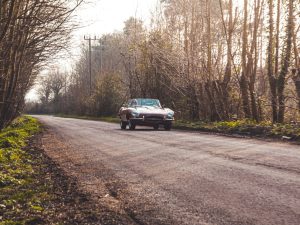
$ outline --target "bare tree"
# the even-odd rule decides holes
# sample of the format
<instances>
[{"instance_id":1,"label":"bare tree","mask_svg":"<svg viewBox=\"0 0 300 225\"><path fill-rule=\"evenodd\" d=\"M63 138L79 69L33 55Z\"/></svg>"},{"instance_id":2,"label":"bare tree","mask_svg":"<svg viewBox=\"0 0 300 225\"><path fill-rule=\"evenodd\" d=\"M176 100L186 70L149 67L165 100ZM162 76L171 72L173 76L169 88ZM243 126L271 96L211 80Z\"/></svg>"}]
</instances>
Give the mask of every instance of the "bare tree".
<instances>
[{"instance_id":1,"label":"bare tree","mask_svg":"<svg viewBox=\"0 0 300 225\"><path fill-rule=\"evenodd\" d=\"M280 123L284 122L285 104L285 98L284 93L286 78L290 65L291 61L292 45L292 39L294 32L294 0L289 0L288 3L288 16L286 30L286 40L284 54L280 71L277 82L278 104L278 122Z\"/></svg>"},{"instance_id":2,"label":"bare tree","mask_svg":"<svg viewBox=\"0 0 300 225\"><path fill-rule=\"evenodd\" d=\"M67 1L63 0L13 0L9 1L0 1L0 8L0 79L1 83L0 98L0 130L4 127L13 119L18 115L24 105L24 97L26 92L32 85L39 70L50 57L65 48L68 41L68 36L74 27L71 22L71 14L80 4L82 0Z\"/></svg>"}]
</instances>

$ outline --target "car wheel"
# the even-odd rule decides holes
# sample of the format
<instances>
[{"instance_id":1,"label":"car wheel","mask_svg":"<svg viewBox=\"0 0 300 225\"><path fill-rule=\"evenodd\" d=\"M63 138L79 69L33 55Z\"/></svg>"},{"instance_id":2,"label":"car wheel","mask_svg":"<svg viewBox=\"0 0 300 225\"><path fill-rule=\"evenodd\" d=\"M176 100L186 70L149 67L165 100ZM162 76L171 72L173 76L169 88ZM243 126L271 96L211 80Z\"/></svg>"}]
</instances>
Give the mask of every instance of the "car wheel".
<instances>
[{"instance_id":1,"label":"car wheel","mask_svg":"<svg viewBox=\"0 0 300 225\"><path fill-rule=\"evenodd\" d=\"M125 130L127 125L126 122L125 122L121 120L120 122L120 126L122 130Z\"/></svg>"},{"instance_id":2,"label":"car wheel","mask_svg":"<svg viewBox=\"0 0 300 225\"><path fill-rule=\"evenodd\" d=\"M129 120L128 122L128 126L130 130L134 130L136 126L133 122Z\"/></svg>"},{"instance_id":3,"label":"car wheel","mask_svg":"<svg viewBox=\"0 0 300 225\"><path fill-rule=\"evenodd\" d=\"M170 131L172 127L172 123L168 123L164 125L165 130Z\"/></svg>"},{"instance_id":4,"label":"car wheel","mask_svg":"<svg viewBox=\"0 0 300 225\"><path fill-rule=\"evenodd\" d=\"M154 130L158 130L159 129L159 125L157 124L153 126Z\"/></svg>"}]
</instances>

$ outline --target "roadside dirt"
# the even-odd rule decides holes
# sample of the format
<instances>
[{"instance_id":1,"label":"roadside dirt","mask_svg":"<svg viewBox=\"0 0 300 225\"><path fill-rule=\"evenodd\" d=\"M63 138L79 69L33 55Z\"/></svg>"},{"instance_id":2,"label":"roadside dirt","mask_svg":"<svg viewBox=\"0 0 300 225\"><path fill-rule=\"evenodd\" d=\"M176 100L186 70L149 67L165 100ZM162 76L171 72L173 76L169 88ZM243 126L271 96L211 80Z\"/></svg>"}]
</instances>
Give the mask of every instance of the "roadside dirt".
<instances>
[{"instance_id":1,"label":"roadside dirt","mask_svg":"<svg viewBox=\"0 0 300 225\"><path fill-rule=\"evenodd\" d=\"M89 188L88 177L76 177L72 171L73 166L78 168L79 164L71 165L63 157L66 152L67 145L63 143L53 134L46 129L42 133L37 135L30 140L27 150L32 156L33 160L38 158L42 165L36 165L36 169L40 170L39 176L35 177L38 183L49 182L47 192L51 196L51 200L45 202L44 211L38 214L34 214L24 211L24 215L27 214L27 217L35 218L25 223L28 224L113 224L135 224L135 222L126 211L123 210L119 202L115 197L117 194L117 187L110 186L110 191L101 180L97 180L97 199L89 193ZM86 181L79 185L78 179ZM49 157L48 154L55 159L54 160Z\"/></svg>"}]
</instances>

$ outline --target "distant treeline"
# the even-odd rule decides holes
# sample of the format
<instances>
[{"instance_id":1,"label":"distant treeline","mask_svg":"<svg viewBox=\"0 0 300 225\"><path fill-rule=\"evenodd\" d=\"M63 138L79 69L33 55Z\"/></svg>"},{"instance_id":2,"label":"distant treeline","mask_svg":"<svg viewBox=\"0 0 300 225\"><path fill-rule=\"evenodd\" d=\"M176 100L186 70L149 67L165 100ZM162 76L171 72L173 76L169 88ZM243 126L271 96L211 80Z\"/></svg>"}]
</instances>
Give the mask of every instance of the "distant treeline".
<instances>
[{"instance_id":1,"label":"distant treeline","mask_svg":"<svg viewBox=\"0 0 300 225\"><path fill-rule=\"evenodd\" d=\"M299 24L300 3L295 0L282 1L278 0L245 0L242 6L231 0L168 0L160 2L151 20L151 26L144 26L143 22L135 18L130 18L125 22L124 31L103 35L99 41L92 42L91 61L91 80L89 70L89 50L87 44L83 44L80 58L77 62L74 70L67 75L55 69L42 78L39 91L40 103L27 106L29 111L44 113L64 113L95 116L116 114L118 109L126 99L133 97L148 97L160 99L162 103L175 110L181 117L194 120L217 121L247 118L256 121L269 120L275 123L299 119L300 97Z\"/></svg>"}]
</instances>

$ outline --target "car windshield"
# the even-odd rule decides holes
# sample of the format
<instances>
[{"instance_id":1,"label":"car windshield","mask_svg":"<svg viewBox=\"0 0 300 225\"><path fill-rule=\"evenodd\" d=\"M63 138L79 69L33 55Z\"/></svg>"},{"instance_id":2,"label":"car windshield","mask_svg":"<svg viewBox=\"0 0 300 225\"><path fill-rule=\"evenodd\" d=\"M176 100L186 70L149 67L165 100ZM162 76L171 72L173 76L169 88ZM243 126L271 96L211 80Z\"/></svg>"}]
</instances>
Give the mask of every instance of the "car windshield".
<instances>
[{"instance_id":1,"label":"car windshield","mask_svg":"<svg viewBox=\"0 0 300 225\"><path fill-rule=\"evenodd\" d=\"M158 99L136 99L132 101L134 101L136 100L136 105L143 106L161 107L160 102Z\"/></svg>"}]
</instances>

